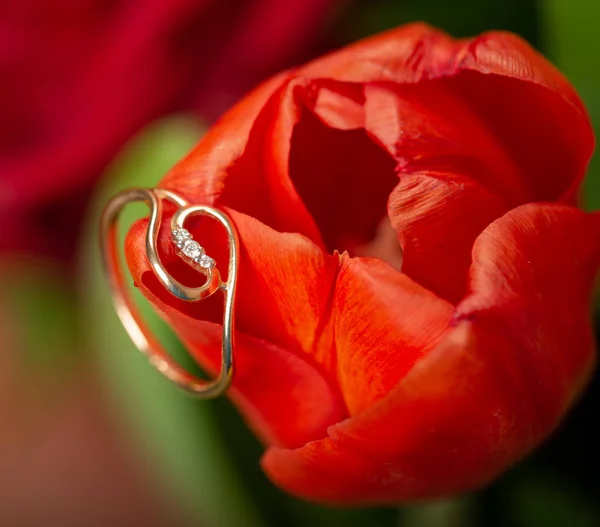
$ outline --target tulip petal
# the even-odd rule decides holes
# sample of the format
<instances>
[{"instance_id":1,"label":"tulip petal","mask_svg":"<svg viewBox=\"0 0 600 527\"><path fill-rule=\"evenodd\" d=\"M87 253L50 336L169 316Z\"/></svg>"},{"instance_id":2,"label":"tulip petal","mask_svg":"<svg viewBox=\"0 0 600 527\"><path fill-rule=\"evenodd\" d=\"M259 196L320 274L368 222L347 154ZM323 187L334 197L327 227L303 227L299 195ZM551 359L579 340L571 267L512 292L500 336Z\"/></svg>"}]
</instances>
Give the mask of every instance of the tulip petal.
<instances>
[{"instance_id":1,"label":"tulip petal","mask_svg":"<svg viewBox=\"0 0 600 527\"><path fill-rule=\"evenodd\" d=\"M386 149L398 162L397 171L402 176L424 170L459 174L474 180L509 204L514 206L528 199L526 176L512 159L511 154L498 140L493 130L472 105L453 90L448 89L446 79L420 82L416 84L394 85L387 83L371 83L365 86L365 128L384 145Z\"/></svg>"},{"instance_id":2,"label":"tulip petal","mask_svg":"<svg viewBox=\"0 0 600 527\"><path fill-rule=\"evenodd\" d=\"M517 208L490 225L475 242L470 295L458 309L451 329L438 347L419 361L387 396L360 414L328 429L328 437L295 450L269 448L262 462L271 479L290 492L313 500L344 503L391 503L438 496L469 490L486 483L533 448L554 428L589 376L594 346L589 310L592 284L600 263L600 214L590 215L564 205L530 205Z\"/></svg>"},{"instance_id":3,"label":"tulip petal","mask_svg":"<svg viewBox=\"0 0 600 527\"><path fill-rule=\"evenodd\" d=\"M589 119L579 98L567 80L545 58L517 36L502 32L490 32L472 39L455 41L443 33L422 24L413 24L398 28L364 40L309 64L302 69L303 76L358 83L425 84L433 79L443 80L447 91L465 102L493 132L498 141L508 152L512 160L520 166L524 184L529 190L529 201L538 201L563 199L570 202L582 180L594 146L594 139Z\"/></svg>"},{"instance_id":4,"label":"tulip petal","mask_svg":"<svg viewBox=\"0 0 600 527\"><path fill-rule=\"evenodd\" d=\"M272 342L300 354L308 354L331 378L335 379L333 331L330 322L334 288L338 271L338 254L328 255L307 238L296 234L278 233L250 217L245 217L231 210L231 214L238 227L243 249L241 255L238 296L239 326L241 331Z\"/></svg>"},{"instance_id":5,"label":"tulip petal","mask_svg":"<svg viewBox=\"0 0 600 527\"><path fill-rule=\"evenodd\" d=\"M232 210L227 210L238 230L240 242L240 263L236 299L236 372L232 395L259 434L267 443L298 446L308 441L323 437L327 426L345 418L347 412L335 381L335 357L332 327L330 323L332 293L338 268L338 257L325 255L313 242L300 235L279 233L250 217ZM215 295L204 301L192 303L179 300L162 287L150 269L144 251L146 220L137 223L131 230L126 241L127 260L133 277L142 292L174 329L200 364L212 371L219 365L222 306L220 295ZM197 273L175 254L169 237L167 216L159 233L159 253L161 260L172 275L182 282L193 286L202 281ZM226 269L227 243L217 226L190 219L188 229L215 259L220 269Z\"/></svg>"},{"instance_id":6,"label":"tulip petal","mask_svg":"<svg viewBox=\"0 0 600 527\"><path fill-rule=\"evenodd\" d=\"M277 445L287 448L295 448L314 440L322 438L327 427L345 418L347 414L338 394L308 355L297 354L266 341L242 333L236 332L236 373L228 395L240 410L250 427L266 445ZM171 309L152 293L144 292L173 327L194 358L211 373L218 371L221 346L221 326L212 322L200 321L183 313ZM161 286L154 283L150 277L145 277L145 286L151 291Z\"/></svg>"},{"instance_id":7,"label":"tulip petal","mask_svg":"<svg viewBox=\"0 0 600 527\"><path fill-rule=\"evenodd\" d=\"M452 305L442 300L381 260L368 258L350 258L346 257L338 275L334 306L335 334L339 383L350 415L355 415L385 396L439 341L447 328L453 309Z\"/></svg>"},{"instance_id":8,"label":"tulip petal","mask_svg":"<svg viewBox=\"0 0 600 527\"><path fill-rule=\"evenodd\" d=\"M487 225L502 215L507 207L497 197L469 178L452 174L430 173L404 175L390 196L388 204L388 211L394 227L399 233L404 251L402 271L422 285L443 298L456 303L464 296L468 285L468 272L471 262L471 248L476 238Z\"/></svg>"},{"instance_id":9,"label":"tulip petal","mask_svg":"<svg viewBox=\"0 0 600 527\"><path fill-rule=\"evenodd\" d=\"M588 214L569 206L528 204L512 211L486 229L474 244L470 287L472 292L458 307L455 316L456 323L481 317L504 328L520 345L522 350L519 363L532 379L539 379L540 385L531 395L538 398L538 405L551 419L564 409L581 389L593 360L593 337L590 317L591 307L591 292L600 264L600 213ZM528 340L522 340L526 335L533 335Z\"/></svg>"},{"instance_id":10,"label":"tulip petal","mask_svg":"<svg viewBox=\"0 0 600 527\"><path fill-rule=\"evenodd\" d=\"M317 243L322 243L317 227L291 184L287 173L282 176L270 167L273 162L273 149L270 141L276 141L277 135L273 135L274 118L280 111L279 104L288 87L290 74L283 73L265 83L228 112L226 116L218 122L191 153L171 170L161 182L161 186L175 190L193 202L222 207L228 207L244 213L281 232L296 232L305 235Z\"/></svg>"}]
</instances>

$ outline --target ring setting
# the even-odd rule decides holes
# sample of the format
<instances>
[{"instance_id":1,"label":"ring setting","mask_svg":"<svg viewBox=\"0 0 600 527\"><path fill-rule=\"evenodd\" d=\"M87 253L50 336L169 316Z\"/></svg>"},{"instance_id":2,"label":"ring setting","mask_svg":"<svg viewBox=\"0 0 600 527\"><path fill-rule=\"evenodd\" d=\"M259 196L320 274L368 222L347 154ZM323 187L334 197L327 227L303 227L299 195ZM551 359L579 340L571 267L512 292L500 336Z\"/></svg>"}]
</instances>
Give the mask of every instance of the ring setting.
<instances>
[{"instance_id":1,"label":"ring setting","mask_svg":"<svg viewBox=\"0 0 600 527\"><path fill-rule=\"evenodd\" d=\"M234 316L239 256L238 237L236 228L226 213L214 207L191 204L184 198L171 190L159 188L135 188L121 191L109 201L101 217L100 241L103 265L116 311L125 329L136 346L148 358L151 365L169 380L198 398L211 398L221 395L230 386L234 372ZM138 309L129 294L118 253L116 226L119 214L128 203L145 202L150 210L146 233L145 247L148 264L162 286L178 299L187 302L199 302L218 292L223 294L223 319L221 337L221 365L219 373L213 380L207 381L191 374L178 365L161 345L144 322ZM171 238L176 254L193 268L205 276L204 284L196 287L186 286L173 277L163 264L158 253L158 237L163 214L163 200L174 204L177 208L170 220ZM226 279L221 274L214 260L184 226L186 219L192 216L207 216L218 222L227 234L229 257Z\"/></svg>"},{"instance_id":2,"label":"ring setting","mask_svg":"<svg viewBox=\"0 0 600 527\"><path fill-rule=\"evenodd\" d=\"M172 241L178 250L178 254L185 256L188 260L192 260L196 264L197 264L204 269L210 269L216 266L215 260L206 254L204 249L198 242L194 240L190 232L186 229L181 228L172 230Z\"/></svg>"}]
</instances>

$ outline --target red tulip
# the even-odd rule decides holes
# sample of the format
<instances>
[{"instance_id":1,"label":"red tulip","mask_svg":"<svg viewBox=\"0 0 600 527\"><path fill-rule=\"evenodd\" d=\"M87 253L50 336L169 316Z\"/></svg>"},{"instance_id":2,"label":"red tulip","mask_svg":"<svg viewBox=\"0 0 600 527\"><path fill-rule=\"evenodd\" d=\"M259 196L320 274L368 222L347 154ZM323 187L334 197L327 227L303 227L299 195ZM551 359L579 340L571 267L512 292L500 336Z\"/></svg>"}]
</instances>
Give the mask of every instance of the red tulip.
<instances>
[{"instance_id":1,"label":"red tulip","mask_svg":"<svg viewBox=\"0 0 600 527\"><path fill-rule=\"evenodd\" d=\"M553 430L586 383L594 361L590 313L591 286L600 263L600 214L586 214L573 205L595 141L586 112L573 89L555 68L517 36L495 32L458 42L424 25L411 25L371 38L272 79L237 104L161 183L195 202L221 207L231 215L240 233L242 249L238 290L237 333L238 372L230 396L267 447L262 463L270 478L287 491L308 499L327 502L383 504L453 494L482 486L527 454ZM159 285L144 256L144 222L135 225L126 243L129 266L142 291L176 330L200 363L212 371L217 368L220 337L219 299L194 305L177 300ZM194 274L172 251L166 226L160 238L162 258L175 275L192 283ZM228 258L217 233L191 224L192 231L224 266ZM399 243L403 251L402 271L398 267ZM375 246L380 257L367 257Z\"/></svg>"},{"instance_id":2,"label":"red tulip","mask_svg":"<svg viewBox=\"0 0 600 527\"><path fill-rule=\"evenodd\" d=\"M120 147L145 124L171 111L192 110L211 120L257 82L295 59L318 34L315 29L336 2L329 0L310 0L291 4L274 0L115 0L22 0L3 4L0 8L0 219L3 226L0 236L0 248L57 253L70 249L89 188Z\"/></svg>"}]
</instances>

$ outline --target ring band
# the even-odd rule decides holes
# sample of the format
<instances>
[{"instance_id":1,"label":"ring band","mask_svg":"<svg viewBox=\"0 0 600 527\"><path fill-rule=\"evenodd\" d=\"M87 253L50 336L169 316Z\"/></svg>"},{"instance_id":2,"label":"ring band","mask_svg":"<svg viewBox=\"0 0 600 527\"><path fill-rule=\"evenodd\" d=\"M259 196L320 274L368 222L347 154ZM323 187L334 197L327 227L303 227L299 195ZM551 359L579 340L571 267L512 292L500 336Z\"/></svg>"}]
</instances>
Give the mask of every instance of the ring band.
<instances>
[{"instance_id":1,"label":"ring band","mask_svg":"<svg viewBox=\"0 0 600 527\"><path fill-rule=\"evenodd\" d=\"M239 244L236 230L230 218L220 210L202 205L192 205L179 195L167 189L132 188L121 192L113 197L104 209L100 222L100 243L104 270L110 285L111 294L116 311L125 329L136 346L149 360L150 364L171 381L198 398L212 398L220 395L231 385L234 369L234 315L239 253ZM179 366L156 339L143 320L127 290L124 274L120 265L117 238L117 221L120 213L125 206L135 202L144 202L149 206L150 214L145 243L146 256L153 271L161 283L171 294L184 301L195 302L206 298L221 290L224 295L224 307L221 355L221 366L218 376L212 381L203 380L189 373ZM157 240L162 217L164 199L179 207L171 219L171 235L179 256L196 270L206 276L204 284L198 287L185 286L172 277L160 261L157 249ZM207 255L199 244L184 227L185 220L194 215L208 216L218 221L224 228L227 234L229 250L229 258L227 280L223 281L214 261Z\"/></svg>"}]
</instances>

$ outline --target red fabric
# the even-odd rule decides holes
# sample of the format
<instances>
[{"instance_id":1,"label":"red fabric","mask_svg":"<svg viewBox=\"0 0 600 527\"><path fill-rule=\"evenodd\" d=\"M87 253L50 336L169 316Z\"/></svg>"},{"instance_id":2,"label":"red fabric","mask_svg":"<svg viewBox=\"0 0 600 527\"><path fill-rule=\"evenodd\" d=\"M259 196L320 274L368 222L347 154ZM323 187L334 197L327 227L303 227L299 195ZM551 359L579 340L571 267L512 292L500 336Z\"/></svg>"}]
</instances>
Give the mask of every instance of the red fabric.
<instances>
[{"instance_id":1,"label":"red fabric","mask_svg":"<svg viewBox=\"0 0 600 527\"><path fill-rule=\"evenodd\" d=\"M291 4L274 0L26 0L1 3L0 14L0 219L4 227L0 236L0 250L13 249L58 253L70 248L88 192L95 180L122 145L144 125L166 113L186 110L211 120L264 77L300 58L317 40L320 27L336 3L330 0L310 0Z\"/></svg>"},{"instance_id":2,"label":"red fabric","mask_svg":"<svg viewBox=\"0 0 600 527\"><path fill-rule=\"evenodd\" d=\"M497 32L458 42L424 25L410 25L369 39L269 80L230 111L188 157L173 168L160 185L177 190L193 202L218 206L229 212L240 233L241 255L237 318L239 371L231 395L268 448L262 464L274 482L296 495L318 501L359 504L387 504L466 491L486 483L528 453L552 431L585 384L594 360L590 313L591 290L600 262L600 214L584 214L573 203L595 143L588 118L574 90L548 62L515 36ZM125 245L130 268L142 290L205 366L214 366L218 352L219 302L191 305L177 300L159 286L143 256L144 222L133 228ZM227 259L221 234L190 221L190 229L223 268ZM160 238L162 259L174 275L190 283L195 273L173 253L166 227ZM396 258L368 256L396 254L395 243L404 250L401 272Z\"/></svg>"}]
</instances>

